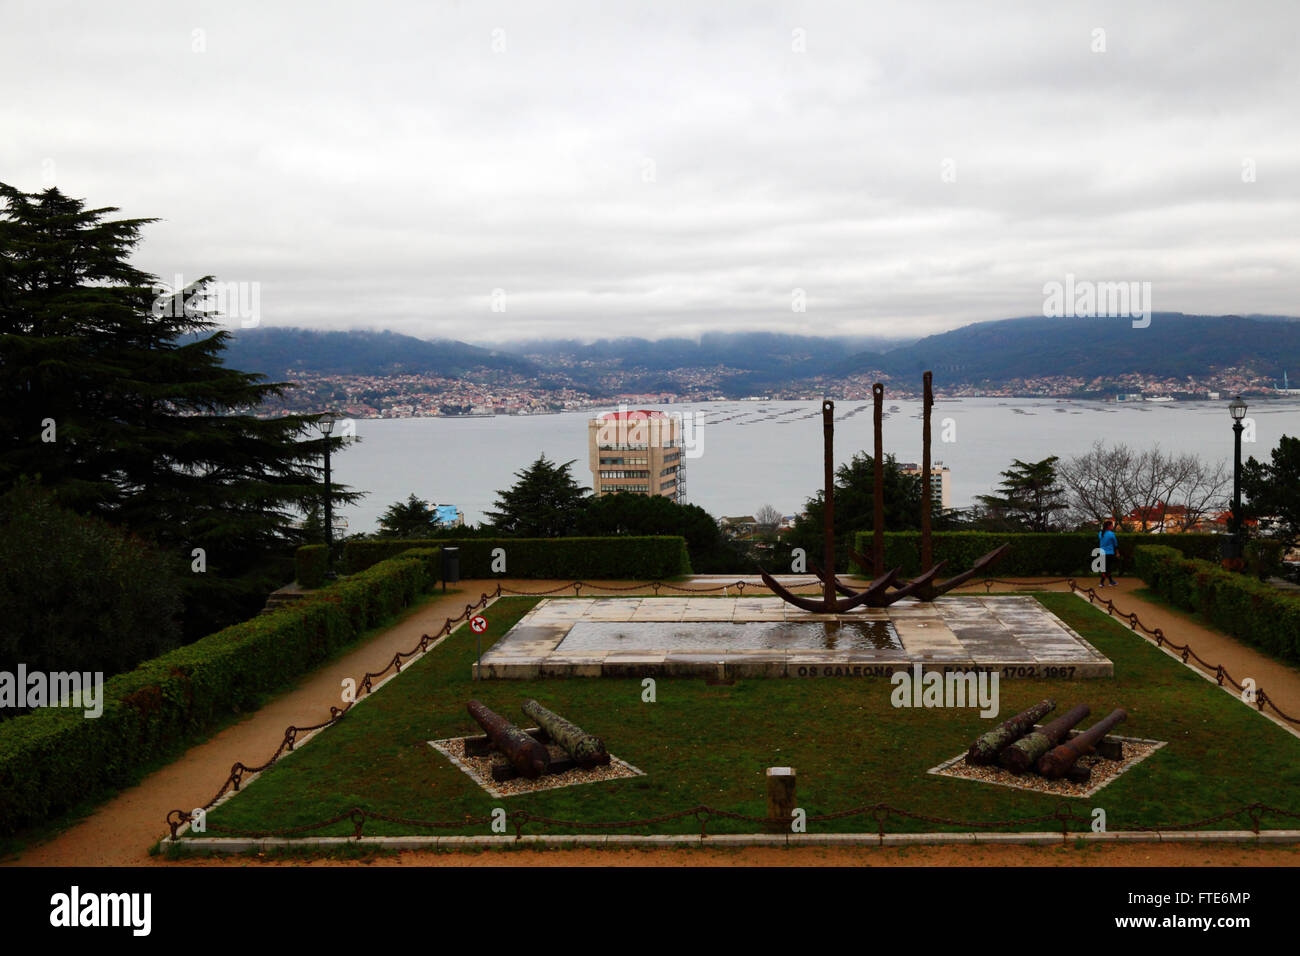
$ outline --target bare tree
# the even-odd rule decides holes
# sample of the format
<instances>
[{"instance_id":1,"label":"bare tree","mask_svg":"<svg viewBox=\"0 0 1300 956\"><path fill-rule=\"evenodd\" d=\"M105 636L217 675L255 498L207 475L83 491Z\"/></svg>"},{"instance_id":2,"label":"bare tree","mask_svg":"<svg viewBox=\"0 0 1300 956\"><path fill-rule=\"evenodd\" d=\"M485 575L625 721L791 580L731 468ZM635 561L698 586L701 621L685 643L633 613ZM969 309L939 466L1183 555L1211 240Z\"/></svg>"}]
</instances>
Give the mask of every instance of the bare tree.
<instances>
[{"instance_id":1,"label":"bare tree","mask_svg":"<svg viewBox=\"0 0 1300 956\"><path fill-rule=\"evenodd\" d=\"M1195 526L1210 512L1220 507L1225 498L1229 475L1224 463L1211 464L1192 454L1175 455L1163 453L1158 444L1140 453L1121 443L1110 448L1099 441L1085 454L1072 458L1059 467L1059 475L1067 489L1072 516L1079 521L1100 522L1111 516L1121 521L1135 513L1141 531L1187 530Z\"/></svg>"},{"instance_id":2,"label":"bare tree","mask_svg":"<svg viewBox=\"0 0 1300 956\"><path fill-rule=\"evenodd\" d=\"M754 515L757 529L760 533L769 534L775 533L781 522L783 516L775 507L765 503L755 511Z\"/></svg>"},{"instance_id":3,"label":"bare tree","mask_svg":"<svg viewBox=\"0 0 1300 956\"><path fill-rule=\"evenodd\" d=\"M1072 517L1079 522L1089 521L1099 523L1110 517L1121 518L1132 510L1130 484L1136 453L1123 443L1108 448L1102 441L1096 441L1088 452L1070 459L1058 466L1058 474L1067 491Z\"/></svg>"},{"instance_id":4,"label":"bare tree","mask_svg":"<svg viewBox=\"0 0 1300 956\"><path fill-rule=\"evenodd\" d=\"M1184 531L1194 527L1212 512L1222 511L1227 508L1231 484L1231 471L1224 461L1212 465L1194 456L1188 456L1194 463L1194 467L1189 467L1180 487L1180 502L1187 509L1179 518L1178 529Z\"/></svg>"},{"instance_id":5,"label":"bare tree","mask_svg":"<svg viewBox=\"0 0 1300 956\"><path fill-rule=\"evenodd\" d=\"M1195 456L1187 455L1176 457L1164 454L1158 444L1134 456L1127 478L1127 487L1131 504L1129 512L1137 511L1139 530L1165 531L1167 520L1171 520L1168 506L1176 503L1179 492L1199 463Z\"/></svg>"}]
</instances>

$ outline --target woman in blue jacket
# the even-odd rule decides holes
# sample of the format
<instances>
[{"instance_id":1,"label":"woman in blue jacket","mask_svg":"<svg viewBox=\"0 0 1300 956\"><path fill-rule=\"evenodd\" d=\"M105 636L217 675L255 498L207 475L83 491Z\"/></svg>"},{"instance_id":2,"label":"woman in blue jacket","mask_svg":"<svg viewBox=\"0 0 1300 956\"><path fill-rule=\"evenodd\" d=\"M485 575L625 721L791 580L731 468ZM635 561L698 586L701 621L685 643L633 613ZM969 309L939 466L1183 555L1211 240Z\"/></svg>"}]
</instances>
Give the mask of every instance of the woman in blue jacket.
<instances>
[{"instance_id":1,"label":"woman in blue jacket","mask_svg":"<svg viewBox=\"0 0 1300 956\"><path fill-rule=\"evenodd\" d=\"M1116 535L1113 530L1114 522L1108 518L1104 523L1103 528L1099 535L1099 540L1101 555L1101 580L1099 586L1104 587L1108 584L1113 587L1117 586L1113 576L1113 572L1117 559L1118 544Z\"/></svg>"}]
</instances>

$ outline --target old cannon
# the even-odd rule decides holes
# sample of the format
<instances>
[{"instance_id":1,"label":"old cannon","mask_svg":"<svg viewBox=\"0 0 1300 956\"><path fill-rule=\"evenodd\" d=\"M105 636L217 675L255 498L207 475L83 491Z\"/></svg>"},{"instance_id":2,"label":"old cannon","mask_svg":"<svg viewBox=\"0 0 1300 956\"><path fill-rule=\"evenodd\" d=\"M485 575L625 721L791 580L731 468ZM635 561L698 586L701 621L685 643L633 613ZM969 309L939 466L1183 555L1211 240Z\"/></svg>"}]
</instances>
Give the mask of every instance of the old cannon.
<instances>
[{"instance_id":1,"label":"old cannon","mask_svg":"<svg viewBox=\"0 0 1300 956\"><path fill-rule=\"evenodd\" d=\"M601 739L584 731L573 723L546 708L535 700L529 699L522 704L522 711L536 721L539 728L547 734L551 740L565 750L579 767L586 769L610 763L610 757Z\"/></svg>"},{"instance_id":2,"label":"old cannon","mask_svg":"<svg viewBox=\"0 0 1300 956\"><path fill-rule=\"evenodd\" d=\"M468 712L483 730L493 746L507 758L521 776L533 780L546 773L549 767L549 754L545 746L524 731L476 700L471 700L467 705Z\"/></svg>"},{"instance_id":3,"label":"old cannon","mask_svg":"<svg viewBox=\"0 0 1300 956\"><path fill-rule=\"evenodd\" d=\"M1090 713L1088 705L1080 704L1038 730L1030 732L1005 748L999 756L999 764L1005 769L1017 774L1025 773L1035 766L1039 759L1066 736L1070 730Z\"/></svg>"},{"instance_id":4,"label":"old cannon","mask_svg":"<svg viewBox=\"0 0 1300 956\"><path fill-rule=\"evenodd\" d=\"M1127 713L1123 708L1114 710L1087 730L1062 743L1040 757L1037 763L1037 770L1043 776L1050 779L1059 779L1068 773L1080 757L1093 752L1097 744L1112 728L1126 719Z\"/></svg>"},{"instance_id":5,"label":"old cannon","mask_svg":"<svg viewBox=\"0 0 1300 956\"><path fill-rule=\"evenodd\" d=\"M989 765L995 763L1003 750L1015 741L1032 730L1036 723L1055 708L1055 700L1045 699L1005 721L979 737L970 747L965 759L966 763L973 765Z\"/></svg>"}]
</instances>

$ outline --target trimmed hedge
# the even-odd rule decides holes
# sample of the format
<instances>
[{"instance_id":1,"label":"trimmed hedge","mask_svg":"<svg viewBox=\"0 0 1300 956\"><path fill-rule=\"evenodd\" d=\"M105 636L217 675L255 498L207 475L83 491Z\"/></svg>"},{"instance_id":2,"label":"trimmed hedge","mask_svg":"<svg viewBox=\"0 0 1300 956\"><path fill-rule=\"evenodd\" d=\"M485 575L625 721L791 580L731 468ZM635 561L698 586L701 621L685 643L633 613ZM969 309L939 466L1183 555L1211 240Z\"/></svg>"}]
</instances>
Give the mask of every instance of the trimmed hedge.
<instances>
[{"instance_id":1,"label":"trimmed hedge","mask_svg":"<svg viewBox=\"0 0 1300 956\"><path fill-rule=\"evenodd\" d=\"M1283 568L1285 547L1281 541L1257 538L1247 541L1244 551L1247 569L1261 580L1271 576L1279 575Z\"/></svg>"},{"instance_id":2,"label":"trimmed hedge","mask_svg":"<svg viewBox=\"0 0 1300 956\"><path fill-rule=\"evenodd\" d=\"M664 579L692 573L685 539L677 536L613 536L558 538L395 539L353 540L344 544L343 564L349 574L365 569L384 559L412 548L458 547L461 578L484 578L499 577L560 579ZM505 550L506 566L504 572L493 572L493 552L497 547ZM434 575L440 575L440 570L435 564Z\"/></svg>"},{"instance_id":3,"label":"trimmed hedge","mask_svg":"<svg viewBox=\"0 0 1300 956\"><path fill-rule=\"evenodd\" d=\"M153 762L182 750L195 735L208 731L229 715L258 707L266 695L281 688L404 607L432 585L429 551L399 556L339 582L298 603L254 617L148 661L104 683L102 716L87 720L80 709L48 708L0 723L0 834L8 835L64 811L107 788L119 787Z\"/></svg>"},{"instance_id":4,"label":"trimmed hedge","mask_svg":"<svg viewBox=\"0 0 1300 956\"><path fill-rule=\"evenodd\" d=\"M319 588L324 582L327 569L327 550L325 545L306 545L298 548L295 555L296 567L296 580L303 588Z\"/></svg>"},{"instance_id":5,"label":"trimmed hedge","mask_svg":"<svg viewBox=\"0 0 1300 956\"><path fill-rule=\"evenodd\" d=\"M1201 615L1215 626L1243 642L1257 647L1285 661L1300 663L1300 598L1292 597L1246 575L1230 572L1211 562L1189 559L1169 547L1145 546L1137 550L1137 573L1151 589L1175 606Z\"/></svg>"},{"instance_id":6,"label":"trimmed hedge","mask_svg":"<svg viewBox=\"0 0 1300 956\"><path fill-rule=\"evenodd\" d=\"M1098 534L1092 532L1003 533L961 531L933 533L934 561L948 559L951 572L957 573L970 567L976 559L1004 543L1011 543L1011 549L989 570L992 577L1027 576L1060 576L1092 574L1093 550L1098 547ZM1189 557L1219 560L1220 536L1212 534L1135 534L1119 535L1121 570L1132 569L1134 549L1143 544L1156 543L1174 548ZM884 554L886 568L900 567L906 576L920 573L920 532L886 532ZM855 533L855 548L866 556L871 554L872 532ZM860 573L870 569L857 568Z\"/></svg>"}]
</instances>

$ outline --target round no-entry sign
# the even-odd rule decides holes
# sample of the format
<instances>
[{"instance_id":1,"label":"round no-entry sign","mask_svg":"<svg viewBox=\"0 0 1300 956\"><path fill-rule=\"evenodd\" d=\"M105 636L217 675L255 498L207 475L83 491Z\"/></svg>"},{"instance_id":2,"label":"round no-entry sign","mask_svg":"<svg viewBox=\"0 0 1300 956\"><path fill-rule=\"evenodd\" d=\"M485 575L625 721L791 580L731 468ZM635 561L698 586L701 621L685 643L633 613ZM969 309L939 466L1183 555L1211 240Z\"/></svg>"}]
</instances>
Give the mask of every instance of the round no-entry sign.
<instances>
[{"instance_id":1,"label":"round no-entry sign","mask_svg":"<svg viewBox=\"0 0 1300 956\"><path fill-rule=\"evenodd\" d=\"M480 615L476 615L470 618L469 624L471 629L476 633L483 633L487 628L488 624L487 619Z\"/></svg>"}]
</instances>

